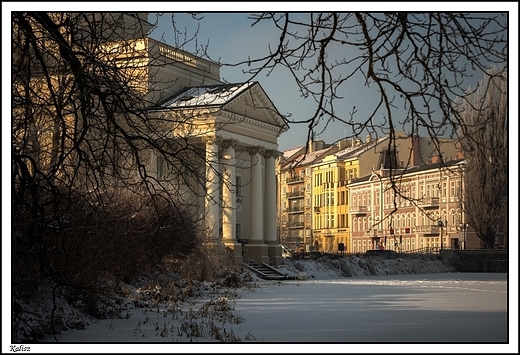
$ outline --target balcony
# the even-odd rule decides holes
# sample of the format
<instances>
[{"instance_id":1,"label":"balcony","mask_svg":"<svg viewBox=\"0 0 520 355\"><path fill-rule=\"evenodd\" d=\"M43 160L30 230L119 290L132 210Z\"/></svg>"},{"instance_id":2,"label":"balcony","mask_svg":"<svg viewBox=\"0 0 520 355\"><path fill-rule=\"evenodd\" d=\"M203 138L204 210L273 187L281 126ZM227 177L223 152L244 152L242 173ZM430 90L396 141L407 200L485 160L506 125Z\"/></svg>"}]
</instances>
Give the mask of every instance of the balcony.
<instances>
[{"instance_id":1,"label":"balcony","mask_svg":"<svg viewBox=\"0 0 520 355\"><path fill-rule=\"evenodd\" d=\"M425 234L439 234L440 232L440 227L436 225L419 225L415 227L415 231L418 233Z\"/></svg>"},{"instance_id":2,"label":"balcony","mask_svg":"<svg viewBox=\"0 0 520 355\"><path fill-rule=\"evenodd\" d=\"M348 213L358 215L363 215L367 214L368 210L368 207L366 206L351 206Z\"/></svg>"},{"instance_id":3,"label":"balcony","mask_svg":"<svg viewBox=\"0 0 520 355\"><path fill-rule=\"evenodd\" d=\"M322 186L323 189L333 189L335 184L332 182L325 182L327 183L323 183Z\"/></svg>"},{"instance_id":4,"label":"balcony","mask_svg":"<svg viewBox=\"0 0 520 355\"><path fill-rule=\"evenodd\" d=\"M439 206L439 197L425 197L421 199L420 198L417 202L417 205L422 207L425 208L438 208Z\"/></svg>"},{"instance_id":5,"label":"balcony","mask_svg":"<svg viewBox=\"0 0 520 355\"><path fill-rule=\"evenodd\" d=\"M304 177L302 176L292 176L294 177L287 178L286 181L287 184L291 184L300 183L304 182Z\"/></svg>"},{"instance_id":6,"label":"balcony","mask_svg":"<svg viewBox=\"0 0 520 355\"><path fill-rule=\"evenodd\" d=\"M287 225L288 228L303 228L304 226L304 222L302 221L290 221L292 222L288 222Z\"/></svg>"},{"instance_id":7,"label":"balcony","mask_svg":"<svg viewBox=\"0 0 520 355\"><path fill-rule=\"evenodd\" d=\"M295 206L297 207L289 207L287 210L288 213L302 213L304 211L304 207L300 206Z\"/></svg>"},{"instance_id":8,"label":"balcony","mask_svg":"<svg viewBox=\"0 0 520 355\"><path fill-rule=\"evenodd\" d=\"M290 199L291 198L300 198L304 196L304 192L302 191L295 191L291 192L287 192L286 194L286 197Z\"/></svg>"}]
</instances>

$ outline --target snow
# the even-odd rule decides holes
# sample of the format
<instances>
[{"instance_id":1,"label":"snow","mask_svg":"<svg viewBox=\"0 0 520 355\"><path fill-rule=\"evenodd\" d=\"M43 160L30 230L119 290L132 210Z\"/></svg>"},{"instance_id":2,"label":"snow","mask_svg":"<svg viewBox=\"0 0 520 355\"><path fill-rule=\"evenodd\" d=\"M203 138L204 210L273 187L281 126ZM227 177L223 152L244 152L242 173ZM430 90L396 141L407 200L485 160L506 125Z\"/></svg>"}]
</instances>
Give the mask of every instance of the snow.
<instances>
[{"instance_id":1,"label":"snow","mask_svg":"<svg viewBox=\"0 0 520 355\"><path fill-rule=\"evenodd\" d=\"M173 352L376 352L438 351L463 352L510 352L508 346L517 344L517 339L508 337L508 333L517 334L514 329L508 329L508 274L457 273L441 260L434 257L385 259L352 257L339 259L287 260L279 269L291 276L300 276L301 280L267 281L251 276L250 286L237 289L218 288L208 283L198 283L201 297L185 302L154 303L152 295L165 290L151 286L149 290L133 288L133 298L140 297L142 308L130 305L121 312L121 316L104 320L91 319L85 329L65 331L58 335L45 338L45 342L30 345L33 352L172 352L172 346L177 346ZM223 340L234 344L223 344L210 335L216 333ZM477 348L459 342L472 344L482 342ZM212 310L221 310L218 318Z\"/></svg>"},{"instance_id":2,"label":"snow","mask_svg":"<svg viewBox=\"0 0 520 355\"><path fill-rule=\"evenodd\" d=\"M255 83L240 83L236 84L226 84L207 86L192 87L182 91L180 94L173 97L169 100L160 106L164 108L173 108L197 106L221 105L225 104L254 84Z\"/></svg>"}]
</instances>

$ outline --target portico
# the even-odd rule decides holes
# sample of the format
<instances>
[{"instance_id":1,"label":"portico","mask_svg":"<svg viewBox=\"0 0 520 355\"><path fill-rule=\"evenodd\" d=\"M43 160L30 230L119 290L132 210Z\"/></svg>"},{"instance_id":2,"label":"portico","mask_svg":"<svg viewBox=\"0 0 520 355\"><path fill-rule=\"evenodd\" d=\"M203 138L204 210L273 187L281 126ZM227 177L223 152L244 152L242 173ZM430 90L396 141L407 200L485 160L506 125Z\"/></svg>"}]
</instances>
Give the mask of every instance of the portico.
<instances>
[{"instance_id":1,"label":"portico","mask_svg":"<svg viewBox=\"0 0 520 355\"><path fill-rule=\"evenodd\" d=\"M212 240L223 243L232 256L234 264L244 261L264 262L268 264L277 265L282 262L281 249L277 241L276 226L275 158L278 153L275 149L267 149L263 146L257 145L250 146L237 139L218 136L204 138L206 153L206 178L205 213L205 224ZM240 239L248 242L243 246L237 238L237 221L243 227ZM239 171L244 186L237 186L236 172ZM240 187L243 194L239 200L236 192Z\"/></svg>"},{"instance_id":2,"label":"portico","mask_svg":"<svg viewBox=\"0 0 520 355\"><path fill-rule=\"evenodd\" d=\"M185 89L162 104L160 108L169 110L169 114L189 114L189 128L182 133L182 139L188 139L195 145L202 143L205 150L203 155L205 162L205 185L201 186L199 195L205 195L201 204L207 235L210 240L224 245L234 264L250 261L278 265L282 263L281 248L277 240L275 160L279 153L277 139L281 133L287 130L287 126L258 83L245 83L241 84L225 84Z\"/></svg>"}]
</instances>

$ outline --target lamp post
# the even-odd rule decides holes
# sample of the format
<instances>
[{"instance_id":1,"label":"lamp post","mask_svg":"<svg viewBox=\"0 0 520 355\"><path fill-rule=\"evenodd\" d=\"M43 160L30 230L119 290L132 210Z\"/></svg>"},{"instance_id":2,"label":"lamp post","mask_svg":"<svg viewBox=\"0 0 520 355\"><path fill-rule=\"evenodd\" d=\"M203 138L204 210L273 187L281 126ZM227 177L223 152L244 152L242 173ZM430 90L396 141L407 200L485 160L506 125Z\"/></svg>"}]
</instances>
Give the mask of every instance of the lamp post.
<instances>
[{"instance_id":1,"label":"lamp post","mask_svg":"<svg viewBox=\"0 0 520 355\"><path fill-rule=\"evenodd\" d=\"M464 245L463 249L466 250L466 232L468 227L468 223L466 222L462 222L464 223L460 223L460 228L463 232L464 238L463 236L463 241Z\"/></svg>"},{"instance_id":2,"label":"lamp post","mask_svg":"<svg viewBox=\"0 0 520 355\"><path fill-rule=\"evenodd\" d=\"M439 219L438 224L440 231L440 247L441 251L443 249L443 245L442 234L443 223L441 219Z\"/></svg>"}]
</instances>

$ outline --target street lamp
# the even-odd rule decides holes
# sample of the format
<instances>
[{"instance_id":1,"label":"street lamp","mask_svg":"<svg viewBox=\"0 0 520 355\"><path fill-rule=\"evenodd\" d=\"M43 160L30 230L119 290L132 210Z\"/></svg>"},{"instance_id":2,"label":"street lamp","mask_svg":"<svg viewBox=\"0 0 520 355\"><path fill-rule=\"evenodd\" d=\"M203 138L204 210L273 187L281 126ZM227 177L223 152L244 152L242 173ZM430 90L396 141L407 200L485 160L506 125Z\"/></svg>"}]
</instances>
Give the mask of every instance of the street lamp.
<instances>
[{"instance_id":1,"label":"street lamp","mask_svg":"<svg viewBox=\"0 0 520 355\"><path fill-rule=\"evenodd\" d=\"M462 223L460 223L460 228L463 232L464 233L464 237L463 239L464 245L463 249L466 250L466 232L468 228L468 223L466 222Z\"/></svg>"},{"instance_id":2,"label":"street lamp","mask_svg":"<svg viewBox=\"0 0 520 355\"><path fill-rule=\"evenodd\" d=\"M440 231L440 248L442 251L443 247L443 243L442 234L443 223L441 219L439 219L438 224Z\"/></svg>"}]
</instances>

